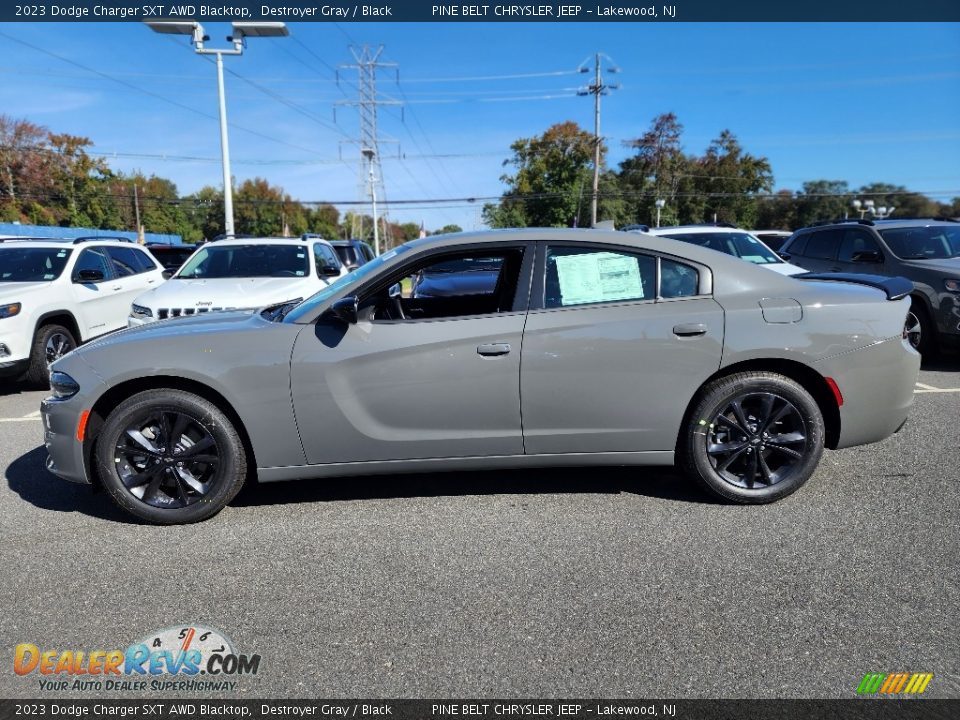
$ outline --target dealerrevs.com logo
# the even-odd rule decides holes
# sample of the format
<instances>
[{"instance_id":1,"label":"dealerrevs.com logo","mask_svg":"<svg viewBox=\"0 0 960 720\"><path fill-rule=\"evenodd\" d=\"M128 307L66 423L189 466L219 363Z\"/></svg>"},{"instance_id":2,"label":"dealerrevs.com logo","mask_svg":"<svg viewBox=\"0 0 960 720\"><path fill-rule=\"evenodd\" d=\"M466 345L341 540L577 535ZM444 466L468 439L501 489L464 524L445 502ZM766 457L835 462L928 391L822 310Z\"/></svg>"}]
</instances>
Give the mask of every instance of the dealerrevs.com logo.
<instances>
[{"instance_id":1,"label":"dealerrevs.com logo","mask_svg":"<svg viewBox=\"0 0 960 720\"><path fill-rule=\"evenodd\" d=\"M38 679L40 691L89 690L118 691L164 690L231 691L237 688L236 676L257 674L260 668L261 655L236 653L231 641L219 631L197 625L182 625L168 628L151 634L123 649L47 649L31 643L20 643L14 649L13 668L18 676L33 676Z\"/></svg>"}]
</instances>

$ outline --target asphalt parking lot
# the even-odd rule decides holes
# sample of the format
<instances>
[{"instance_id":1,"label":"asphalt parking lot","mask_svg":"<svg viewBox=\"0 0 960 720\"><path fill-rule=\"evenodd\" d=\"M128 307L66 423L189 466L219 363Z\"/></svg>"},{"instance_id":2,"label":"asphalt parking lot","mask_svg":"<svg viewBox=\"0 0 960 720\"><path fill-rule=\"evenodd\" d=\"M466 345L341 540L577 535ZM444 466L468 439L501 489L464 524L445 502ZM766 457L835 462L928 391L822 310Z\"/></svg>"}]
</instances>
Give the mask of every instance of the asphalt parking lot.
<instances>
[{"instance_id":1,"label":"asphalt parking lot","mask_svg":"<svg viewBox=\"0 0 960 720\"><path fill-rule=\"evenodd\" d=\"M717 504L670 472L626 470L471 473L301 482L247 488L222 514L196 526L162 528L135 524L103 495L62 481L44 471L37 393L0 385L0 568L0 697L117 697L123 693L42 692L36 674L21 678L12 671L13 646L26 641L48 649L120 649L153 631L186 622L221 629L242 652L262 654L260 674L239 678L235 697L852 697L865 672L933 672L926 696L960 698L960 651L956 627L960 585L960 358L930 364L921 372L910 422L899 434L878 445L825 454L820 469L804 489L772 507L736 507Z\"/></svg>"}]
</instances>

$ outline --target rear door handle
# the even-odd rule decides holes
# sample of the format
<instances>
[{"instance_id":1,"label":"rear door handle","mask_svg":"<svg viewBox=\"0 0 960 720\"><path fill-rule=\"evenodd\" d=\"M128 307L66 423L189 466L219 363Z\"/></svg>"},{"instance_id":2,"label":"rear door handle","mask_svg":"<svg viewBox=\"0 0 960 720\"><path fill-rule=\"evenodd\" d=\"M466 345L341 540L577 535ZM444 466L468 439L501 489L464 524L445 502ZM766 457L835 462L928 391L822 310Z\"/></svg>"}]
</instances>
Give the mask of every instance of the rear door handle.
<instances>
[{"instance_id":1,"label":"rear door handle","mask_svg":"<svg viewBox=\"0 0 960 720\"><path fill-rule=\"evenodd\" d=\"M689 337L705 335L707 332L707 327L701 323L692 323L688 324L680 324L673 327L673 333L679 337Z\"/></svg>"},{"instance_id":2,"label":"rear door handle","mask_svg":"<svg viewBox=\"0 0 960 720\"><path fill-rule=\"evenodd\" d=\"M842 271L842 268L837 266L835 266L830 268L829 272L838 272Z\"/></svg>"},{"instance_id":3,"label":"rear door handle","mask_svg":"<svg viewBox=\"0 0 960 720\"><path fill-rule=\"evenodd\" d=\"M117 291L119 291L123 289L122 286L116 286L112 288L112 290Z\"/></svg>"},{"instance_id":4,"label":"rear door handle","mask_svg":"<svg viewBox=\"0 0 960 720\"><path fill-rule=\"evenodd\" d=\"M478 354L482 356L499 356L508 354L512 347L507 343L493 343L491 344L483 344L477 347Z\"/></svg>"}]
</instances>

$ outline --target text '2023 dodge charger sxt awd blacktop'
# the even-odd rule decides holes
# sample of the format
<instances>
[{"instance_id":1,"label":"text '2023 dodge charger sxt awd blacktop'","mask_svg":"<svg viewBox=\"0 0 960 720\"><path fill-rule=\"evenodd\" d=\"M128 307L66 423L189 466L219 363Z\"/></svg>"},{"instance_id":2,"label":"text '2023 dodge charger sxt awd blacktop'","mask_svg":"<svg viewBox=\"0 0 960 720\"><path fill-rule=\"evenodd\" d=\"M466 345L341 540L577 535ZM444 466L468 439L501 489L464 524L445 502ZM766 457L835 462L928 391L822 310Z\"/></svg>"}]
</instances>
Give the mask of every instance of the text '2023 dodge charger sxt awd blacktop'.
<instances>
[{"instance_id":1,"label":"text '2023 dodge charger sxt awd blacktop'","mask_svg":"<svg viewBox=\"0 0 960 720\"><path fill-rule=\"evenodd\" d=\"M100 483L121 508L158 524L198 521L213 515L232 499L248 477L263 481L450 469L602 465L676 465L720 497L744 503L772 502L798 489L814 472L824 447L840 448L880 441L898 430L906 420L921 359L902 337L910 287L903 279L862 276L789 278L722 253L666 238L600 231L531 229L431 237L411 242L382 255L301 303L167 320L113 334L71 353L51 366L53 394L42 406L50 470L71 481ZM478 258L499 267L494 292L415 297L410 282L437 265Z\"/></svg>"}]
</instances>

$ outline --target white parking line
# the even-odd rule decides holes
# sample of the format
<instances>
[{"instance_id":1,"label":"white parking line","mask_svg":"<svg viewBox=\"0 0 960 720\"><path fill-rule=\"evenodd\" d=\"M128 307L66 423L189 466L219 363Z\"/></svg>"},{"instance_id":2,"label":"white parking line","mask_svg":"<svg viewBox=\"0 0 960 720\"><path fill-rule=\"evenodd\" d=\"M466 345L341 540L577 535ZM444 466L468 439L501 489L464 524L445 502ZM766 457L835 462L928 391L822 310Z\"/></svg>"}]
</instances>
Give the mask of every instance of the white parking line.
<instances>
[{"instance_id":1,"label":"white parking line","mask_svg":"<svg viewBox=\"0 0 960 720\"><path fill-rule=\"evenodd\" d=\"M939 388L929 385L923 383L917 382L915 387L920 388L915 390L915 394L928 393L960 393L960 388Z\"/></svg>"},{"instance_id":2,"label":"white parking line","mask_svg":"<svg viewBox=\"0 0 960 720\"><path fill-rule=\"evenodd\" d=\"M41 420L40 413L40 409L35 411L21 417L15 418L0 418L0 422L26 422L37 421Z\"/></svg>"}]
</instances>

